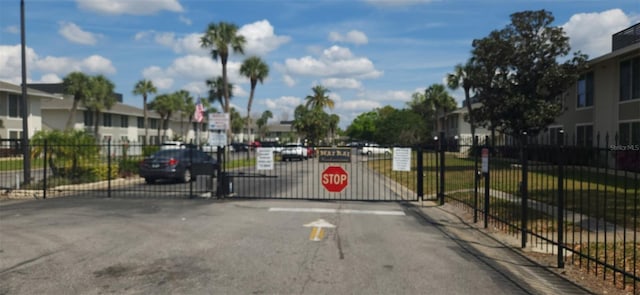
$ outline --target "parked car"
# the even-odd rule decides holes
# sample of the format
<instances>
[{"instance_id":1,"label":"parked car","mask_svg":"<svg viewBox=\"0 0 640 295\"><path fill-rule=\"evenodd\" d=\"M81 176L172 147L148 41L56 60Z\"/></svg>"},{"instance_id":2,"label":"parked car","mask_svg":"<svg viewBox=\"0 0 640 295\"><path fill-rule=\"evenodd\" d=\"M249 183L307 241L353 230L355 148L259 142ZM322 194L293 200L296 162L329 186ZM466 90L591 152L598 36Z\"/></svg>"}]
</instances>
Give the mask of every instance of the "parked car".
<instances>
[{"instance_id":1,"label":"parked car","mask_svg":"<svg viewBox=\"0 0 640 295\"><path fill-rule=\"evenodd\" d=\"M286 144L280 153L282 161L286 161L294 159L301 160L303 160L307 158L307 148L303 146L301 145L303 144Z\"/></svg>"},{"instance_id":2,"label":"parked car","mask_svg":"<svg viewBox=\"0 0 640 295\"><path fill-rule=\"evenodd\" d=\"M377 144L370 143L362 147L360 154L365 155L370 155L383 154L387 155L392 153L391 149L386 147L382 147Z\"/></svg>"},{"instance_id":3,"label":"parked car","mask_svg":"<svg viewBox=\"0 0 640 295\"><path fill-rule=\"evenodd\" d=\"M181 141L164 141L160 146L160 150L176 149L195 148L195 145L187 143L185 143Z\"/></svg>"},{"instance_id":4,"label":"parked car","mask_svg":"<svg viewBox=\"0 0 640 295\"><path fill-rule=\"evenodd\" d=\"M229 150L233 152L245 152L249 150L249 145L244 143L234 142L235 143L231 143L229 147Z\"/></svg>"},{"instance_id":5,"label":"parked car","mask_svg":"<svg viewBox=\"0 0 640 295\"><path fill-rule=\"evenodd\" d=\"M275 153L278 154L279 152L280 154L283 149L283 148L278 142L272 141L265 141L260 143L262 148L268 148L272 150L274 154Z\"/></svg>"},{"instance_id":6,"label":"parked car","mask_svg":"<svg viewBox=\"0 0 640 295\"><path fill-rule=\"evenodd\" d=\"M307 158L314 158L316 155L315 148L311 147L307 147Z\"/></svg>"},{"instance_id":7,"label":"parked car","mask_svg":"<svg viewBox=\"0 0 640 295\"><path fill-rule=\"evenodd\" d=\"M146 183L150 184L160 179L177 180L183 182L188 182L193 180L191 172L192 170L192 164L196 163L201 164L212 165L212 169L216 170L218 165L217 160L204 152L191 148L183 149L169 149L161 150L146 158L140 163L139 170L140 176L144 178Z\"/></svg>"}]
</instances>

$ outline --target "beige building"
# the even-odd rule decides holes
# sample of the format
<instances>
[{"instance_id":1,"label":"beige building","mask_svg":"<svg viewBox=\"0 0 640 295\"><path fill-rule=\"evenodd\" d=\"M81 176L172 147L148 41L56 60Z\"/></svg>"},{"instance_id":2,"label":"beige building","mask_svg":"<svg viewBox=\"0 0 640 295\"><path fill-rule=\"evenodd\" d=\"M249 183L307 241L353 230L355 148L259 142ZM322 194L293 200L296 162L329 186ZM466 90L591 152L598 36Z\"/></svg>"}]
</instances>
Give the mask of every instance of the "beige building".
<instances>
[{"instance_id":1,"label":"beige building","mask_svg":"<svg viewBox=\"0 0 640 295\"><path fill-rule=\"evenodd\" d=\"M0 139L21 139L23 130L21 96L22 98L22 91L21 86L1 81L0 82L0 121L2 121L2 126L0 126ZM46 101L51 101L58 102L62 100L62 96L48 93L30 88L27 88L27 94L28 100L27 109L28 117L27 121L28 125L28 137L31 137L36 132L43 129L43 116L41 112L41 105Z\"/></svg>"},{"instance_id":2,"label":"beige building","mask_svg":"<svg viewBox=\"0 0 640 295\"><path fill-rule=\"evenodd\" d=\"M589 67L580 77L578 81L567 91L564 101L565 112L557 118L556 123L550 126L548 131L544 135L552 145L558 142L558 133L560 129L564 130L568 144L606 147L614 144L623 145L640 145L640 23L639 23L612 36L612 52L592 59L588 63ZM610 138L607 144L606 140L607 134Z\"/></svg>"}]
</instances>

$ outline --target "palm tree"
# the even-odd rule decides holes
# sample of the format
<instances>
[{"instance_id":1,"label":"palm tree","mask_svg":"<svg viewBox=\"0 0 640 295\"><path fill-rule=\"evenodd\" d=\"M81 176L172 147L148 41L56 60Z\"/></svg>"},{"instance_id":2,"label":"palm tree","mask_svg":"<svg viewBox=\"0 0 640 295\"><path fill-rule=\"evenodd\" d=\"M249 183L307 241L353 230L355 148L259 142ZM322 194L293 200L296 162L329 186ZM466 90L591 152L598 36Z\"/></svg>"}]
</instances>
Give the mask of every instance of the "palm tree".
<instances>
[{"instance_id":1,"label":"palm tree","mask_svg":"<svg viewBox=\"0 0 640 295\"><path fill-rule=\"evenodd\" d=\"M265 132L264 128L266 125L268 121L268 119L273 118L273 113L269 110L265 110L267 111L264 111L259 119L257 119L256 124L260 133L260 138L263 138L264 136L264 132Z\"/></svg>"},{"instance_id":2,"label":"palm tree","mask_svg":"<svg viewBox=\"0 0 640 295\"><path fill-rule=\"evenodd\" d=\"M338 128L338 124L340 120L340 118L339 116L335 114L331 114L329 117L329 129L331 133L331 142L334 143L335 143L335 135L336 131Z\"/></svg>"},{"instance_id":3,"label":"palm tree","mask_svg":"<svg viewBox=\"0 0 640 295\"><path fill-rule=\"evenodd\" d=\"M100 139L99 131L100 121L99 123L100 114L105 110L111 109L116 102L116 99L113 94L115 87L114 83L104 76L102 74L94 77L90 77L90 85L91 97L84 101L84 105L88 110L93 112L94 116L94 135L98 141Z\"/></svg>"},{"instance_id":4,"label":"palm tree","mask_svg":"<svg viewBox=\"0 0 640 295\"><path fill-rule=\"evenodd\" d=\"M263 83L263 80L268 76L269 72L269 68L267 64L263 62L260 58L256 56L252 56L244 61L240 68L240 73L246 77L250 79L251 88L248 102L247 111L247 116L246 123L247 129L249 133L249 139L250 141L252 136L250 127L251 123L250 113L255 91L256 86L258 82Z\"/></svg>"},{"instance_id":5,"label":"palm tree","mask_svg":"<svg viewBox=\"0 0 640 295\"><path fill-rule=\"evenodd\" d=\"M208 102L212 103L219 102L221 107L223 111L227 108L225 103L224 94L224 81L222 77L218 75L218 77L206 80L206 84L209 90ZM233 91L234 85L230 83L227 84L228 88L229 98L233 98Z\"/></svg>"},{"instance_id":6,"label":"palm tree","mask_svg":"<svg viewBox=\"0 0 640 295\"><path fill-rule=\"evenodd\" d=\"M89 76L88 76L81 72L72 72L63 78L63 83L64 93L73 96L73 103L68 120L65 126L65 130L69 130L73 128L73 124L75 124L75 116L78 106L78 104L85 101L89 98L90 94Z\"/></svg>"},{"instance_id":7,"label":"palm tree","mask_svg":"<svg viewBox=\"0 0 640 295\"><path fill-rule=\"evenodd\" d=\"M438 112L442 110L444 119L443 126L441 126L440 131L443 131L446 126L448 113L456 109L456 103L454 99L449 94L446 90L445 86L441 84L433 84L425 90L425 101L429 104L434 106L435 112L435 122L436 130L438 130Z\"/></svg>"},{"instance_id":8,"label":"palm tree","mask_svg":"<svg viewBox=\"0 0 640 295\"><path fill-rule=\"evenodd\" d=\"M155 110L160 116L161 121L157 128L158 136L160 135L160 129L162 125L163 131L162 138L166 137L166 128L172 115L175 112L181 110L181 101L179 97L174 93L172 94L162 94L157 96L154 101L150 102L150 109Z\"/></svg>"},{"instance_id":9,"label":"palm tree","mask_svg":"<svg viewBox=\"0 0 640 295\"><path fill-rule=\"evenodd\" d=\"M328 107L333 110L334 105L334 101L326 94L330 91L322 85L317 85L312 88L313 94L306 97L307 102L306 103L306 107L316 108L317 107L321 108Z\"/></svg>"},{"instance_id":10,"label":"palm tree","mask_svg":"<svg viewBox=\"0 0 640 295\"><path fill-rule=\"evenodd\" d=\"M192 97L188 91L184 90L180 90L174 93L174 94L180 102L180 133L182 138L186 138L184 131L184 119L185 113L189 119L189 122L191 122L191 118L195 111L195 105ZM190 107L193 106L193 108Z\"/></svg>"},{"instance_id":11,"label":"palm tree","mask_svg":"<svg viewBox=\"0 0 640 295\"><path fill-rule=\"evenodd\" d=\"M143 145L148 142L148 105L147 100L148 94L153 94L157 93L157 89L154 85L152 81L145 79L138 81L134 88L133 93L135 95L143 95L143 103L144 123L145 133Z\"/></svg>"},{"instance_id":12,"label":"palm tree","mask_svg":"<svg viewBox=\"0 0 640 295\"><path fill-rule=\"evenodd\" d=\"M227 68L227 63L229 55L229 46L235 52L243 54L244 52L243 46L245 45L246 41L245 37L237 34L238 29L237 25L220 21L218 24L210 23L205 31L204 36L200 38L201 47L211 49L210 53L213 59L217 60L219 56L222 66L222 73L225 104L225 113L229 113L229 106L230 94L228 85Z\"/></svg>"},{"instance_id":13,"label":"palm tree","mask_svg":"<svg viewBox=\"0 0 640 295\"><path fill-rule=\"evenodd\" d=\"M473 140L475 137L475 126L472 114L472 104L470 100L470 90L472 87L472 80L470 79L472 68L471 60L464 65L458 63L454 68L454 72L447 75L447 83L449 88L453 90L457 89L461 87L464 91L465 99L465 103L467 107L468 115L468 119L470 126L472 137Z\"/></svg>"}]
</instances>

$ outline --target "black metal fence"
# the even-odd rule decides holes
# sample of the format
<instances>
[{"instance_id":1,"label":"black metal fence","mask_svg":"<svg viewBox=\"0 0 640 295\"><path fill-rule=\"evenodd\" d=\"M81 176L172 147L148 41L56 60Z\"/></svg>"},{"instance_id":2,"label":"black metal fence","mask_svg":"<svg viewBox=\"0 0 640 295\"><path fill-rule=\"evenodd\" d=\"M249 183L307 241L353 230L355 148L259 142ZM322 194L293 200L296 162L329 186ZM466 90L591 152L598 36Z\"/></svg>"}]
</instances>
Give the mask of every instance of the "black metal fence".
<instances>
[{"instance_id":1,"label":"black metal fence","mask_svg":"<svg viewBox=\"0 0 640 295\"><path fill-rule=\"evenodd\" d=\"M490 145L487 138L478 144L468 143L460 145L460 149L467 152L449 153L445 156L445 177L447 198L458 203L473 212L475 222L483 222L485 228L490 226L519 237L522 248L531 247L547 253L556 253L558 267L564 267L567 262L581 267L605 280L609 280L621 288L638 292L640 279L640 241L637 236L640 226L639 164L640 148L636 145L619 145L605 141L605 146L585 147L575 146L532 144L526 138L522 143ZM482 163L483 153L488 159L484 172Z\"/></svg>"},{"instance_id":2,"label":"black metal fence","mask_svg":"<svg viewBox=\"0 0 640 295\"><path fill-rule=\"evenodd\" d=\"M500 143L494 145L486 138L473 142L444 142L433 145L397 150L393 147L379 147L375 153L365 153L363 149L347 147L319 147L307 150L307 158L284 161L280 150L270 151L272 158L264 160L264 151L229 152L224 150L206 151L223 163L216 175L193 172L193 182L162 181L148 185L138 174L139 164L144 157L157 151L159 147L125 142L78 146L31 145L31 181L22 180L22 157L14 154L0 158L0 194L25 198L46 198L68 196L136 198L180 198L213 197L339 200L410 201L432 199L441 204L448 200L466 208L474 215L474 221L502 230L520 239L522 247L533 247L556 255L559 268L569 263L582 267L605 280L610 280L622 288L638 292L640 277L640 243L638 236L640 225L640 171L640 149L633 145L618 145L604 140L604 146L585 147L531 143ZM340 166L347 178L339 178L332 167ZM409 155L399 160L394 159L401 151ZM395 167L404 163L404 168Z\"/></svg>"}]
</instances>

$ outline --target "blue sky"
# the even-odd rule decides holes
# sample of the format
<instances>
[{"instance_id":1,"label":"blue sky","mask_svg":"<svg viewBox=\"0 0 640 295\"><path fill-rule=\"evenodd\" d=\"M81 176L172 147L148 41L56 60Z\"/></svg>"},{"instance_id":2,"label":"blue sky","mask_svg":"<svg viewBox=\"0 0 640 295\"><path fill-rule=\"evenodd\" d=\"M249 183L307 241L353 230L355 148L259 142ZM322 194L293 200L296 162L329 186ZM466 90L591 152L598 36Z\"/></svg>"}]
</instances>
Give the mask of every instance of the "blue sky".
<instances>
[{"instance_id":1,"label":"blue sky","mask_svg":"<svg viewBox=\"0 0 640 295\"><path fill-rule=\"evenodd\" d=\"M58 82L71 71L79 70L91 75L104 74L116 84L116 91L123 94L125 103L141 108L142 98L131 94L134 84L144 78L152 80L163 94L185 88L195 97L206 96L205 80L222 74L220 62L212 60L207 51L199 47L199 38L209 22L234 22L247 40L245 55L232 55L229 62L230 81L237 86L232 105L245 116L250 87L249 81L238 74L239 65L250 55L259 55L270 67L269 78L257 86L252 112L256 116L266 109L273 111L276 120L292 119L295 106L302 104L314 85L321 84L329 89L336 106L331 112L340 115L343 129L359 114L386 105L403 108L413 92L422 91L432 83L440 83L456 64L465 62L470 56L471 40L485 37L493 30L502 28L510 22L509 15L517 11L546 9L553 13L556 25L563 27L571 39L572 50L580 50L593 58L610 52L611 35L640 21L640 2L636 0L556 0L534 1L512 0L299 0L72 0L25 0L28 82ZM0 80L20 84L20 0L0 0ZM451 91L459 103L463 97L461 91Z\"/></svg>"}]
</instances>

